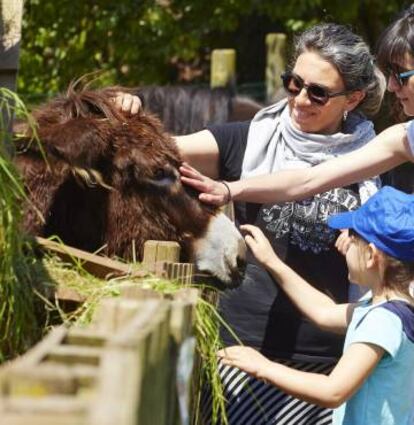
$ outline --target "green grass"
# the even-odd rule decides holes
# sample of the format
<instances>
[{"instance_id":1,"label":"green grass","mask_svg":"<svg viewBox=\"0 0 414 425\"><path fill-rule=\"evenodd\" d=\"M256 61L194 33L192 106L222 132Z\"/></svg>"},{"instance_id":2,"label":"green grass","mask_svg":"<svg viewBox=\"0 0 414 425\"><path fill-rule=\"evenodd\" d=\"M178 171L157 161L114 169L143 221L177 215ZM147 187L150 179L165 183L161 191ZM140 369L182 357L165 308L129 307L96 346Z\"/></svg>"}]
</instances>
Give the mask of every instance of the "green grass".
<instances>
[{"instance_id":1,"label":"green grass","mask_svg":"<svg viewBox=\"0 0 414 425\"><path fill-rule=\"evenodd\" d=\"M34 127L30 117L24 105L14 93L4 88L0 88L0 135L1 139L0 148L0 362L28 349L40 336L41 332L37 318L35 295L33 289L34 281L32 271L36 264L36 260L29 243L22 234L20 229L21 215L21 203L25 196L22 184L10 160L11 140L8 128L13 116L23 117Z\"/></svg>"}]
</instances>

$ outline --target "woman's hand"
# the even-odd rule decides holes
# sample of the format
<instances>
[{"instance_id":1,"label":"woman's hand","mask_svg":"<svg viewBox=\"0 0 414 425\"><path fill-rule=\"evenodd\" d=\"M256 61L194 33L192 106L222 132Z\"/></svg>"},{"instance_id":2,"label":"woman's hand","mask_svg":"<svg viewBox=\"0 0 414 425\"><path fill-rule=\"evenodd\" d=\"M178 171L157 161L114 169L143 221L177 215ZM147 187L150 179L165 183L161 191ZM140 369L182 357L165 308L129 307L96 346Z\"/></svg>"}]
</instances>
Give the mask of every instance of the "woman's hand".
<instances>
[{"instance_id":1,"label":"woman's hand","mask_svg":"<svg viewBox=\"0 0 414 425\"><path fill-rule=\"evenodd\" d=\"M265 376L265 371L273 363L256 350L250 347L238 346L231 346L218 351L217 355L223 364L238 368L255 377L261 379Z\"/></svg>"},{"instance_id":2,"label":"woman's hand","mask_svg":"<svg viewBox=\"0 0 414 425\"><path fill-rule=\"evenodd\" d=\"M263 233L258 227L251 225L245 225L240 226L240 230L245 234L245 241L247 245L251 250L254 255L260 264L267 268L272 265L275 266L279 265L283 263L275 253L269 241Z\"/></svg>"},{"instance_id":3,"label":"woman's hand","mask_svg":"<svg viewBox=\"0 0 414 425\"><path fill-rule=\"evenodd\" d=\"M347 252L351 242L351 237L349 236L349 232L347 228L346 230L342 230L335 243L335 246L340 253L345 256Z\"/></svg>"},{"instance_id":4,"label":"woman's hand","mask_svg":"<svg viewBox=\"0 0 414 425\"><path fill-rule=\"evenodd\" d=\"M181 174L181 181L186 184L199 191L200 192L199 199L206 203L221 206L227 204L231 199L231 194L228 185L220 181L216 181L202 174L187 163L183 163L179 170Z\"/></svg>"},{"instance_id":5,"label":"woman's hand","mask_svg":"<svg viewBox=\"0 0 414 425\"><path fill-rule=\"evenodd\" d=\"M113 100L118 110L130 115L136 115L142 107L142 103L139 97L125 92L117 92L116 96Z\"/></svg>"}]
</instances>

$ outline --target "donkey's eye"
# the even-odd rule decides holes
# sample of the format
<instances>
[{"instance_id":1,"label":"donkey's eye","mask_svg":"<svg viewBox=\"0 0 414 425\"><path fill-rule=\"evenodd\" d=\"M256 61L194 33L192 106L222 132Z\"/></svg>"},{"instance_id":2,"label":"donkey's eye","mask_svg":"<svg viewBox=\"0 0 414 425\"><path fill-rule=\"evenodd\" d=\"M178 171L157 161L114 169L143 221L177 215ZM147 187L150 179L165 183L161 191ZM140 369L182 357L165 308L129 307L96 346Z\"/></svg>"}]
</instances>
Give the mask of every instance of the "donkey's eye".
<instances>
[{"instance_id":1,"label":"donkey's eye","mask_svg":"<svg viewBox=\"0 0 414 425\"><path fill-rule=\"evenodd\" d=\"M166 174L164 169L160 168L156 170L154 174L154 178L158 180L160 180L166 177Z\"/></svg>"}]
</instances>

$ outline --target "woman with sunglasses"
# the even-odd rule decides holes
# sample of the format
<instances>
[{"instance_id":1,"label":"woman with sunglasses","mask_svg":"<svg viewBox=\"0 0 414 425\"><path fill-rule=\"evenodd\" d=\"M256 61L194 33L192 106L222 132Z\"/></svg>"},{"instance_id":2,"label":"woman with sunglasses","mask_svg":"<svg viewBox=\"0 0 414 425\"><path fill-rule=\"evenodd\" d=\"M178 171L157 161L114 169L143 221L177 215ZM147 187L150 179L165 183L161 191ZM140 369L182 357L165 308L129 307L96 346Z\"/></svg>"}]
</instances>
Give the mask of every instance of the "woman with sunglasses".
<instances>
[{"instance_id":1,"label":"woman with sunglasses","mask_svg":"<svg viewBox=\"0 0 414 425\"><path fill-rule=\"evenodd\" d=\"M377 71L366 43L346 27L334 24L323 24L306 31L297 39L292 69L281 77L288 97L259 112L251 122L216 125L194 134L176 138L181 153L192 166L214 178L231 181L257 174L296 168L307 168L364 146L375 136L372 122L365 117L374 115L380 107L385 87L384 77ZM225 329L221 330L224 345L233 345L241 340L244 344L255 347L270 359L278 359L295 368L329 373L341 353L343 341L341 337L320 330L301 315L268 274L253 258L248 258L244 279L239 287L221 293L219 306L222 316L237 336L237 340ZM376 190L378 184L375 179L320 194L303 202L291 202L279 204L236 204L236 217L238 222L256 224L264 230L279 256L304 278L339 302L348 301L348 283L346 265L341 255L334 249L335 235L325 224L327 217L334 213L355 209ZM314 406L299 400L263 382L247 377L240 371L222 365L219 370L223 378L229 424L264 424L283 423L289 425L302 423L320 425L330 423L331 409ZM125 95L116 100L124 110L137 109L133 99ZM207 394L204 404L206 423L211 421ZM227 191L228 184L218 183Z\"/></svg>"},{"instance_id":2,"label":"woman with sunglasses","mask_svg":"<svg viewBox=\"0 0 414 425\"><path fill-rule=\"evenodd\" d=\"M364 117L374 115L379 108L385 87L383 77L376 69L367 45L346 27L333 24L323 24L307 30L297 39L292 69L281 77L288 98L259 112L251 123L238 123L209 127L206 131L211 134L218 148L218 177L227 181L286 169L307 168L339 155L350 152L368 143L374 136L373 124ZM346 302L348 298L348 281L345 261L334 248L335 233L326 227L326 219L333 213L355 209L377 189L377 181L369 180L352 186L332 190L301 202L273 203L236 205L236 214L239 221L257 224L272 241L272 246L293 269L319 289L333 297L338 302ZM297 369L330 372L340 354L343 342L341 337L319 330L299 313L266 271L252 258L248 258L244 280L238 288L225 291L220 298L220 313L243 344L255 347L270 359L278 359ZM228 403L227 413L230 424L269 424L281 422L291 425L300 423L329 424L331 409L311 405L229 367L219 366ZM223 328L222 335L224 345L233 345L237 341ZM193 140L195 150L198 141Z\"/></svg>"},{"instance_id":3,"label":"woman with sunglasses","mask_svg":"<svg viewBox=\"0 0 414 425\"><path fill-rule=\"evenodd\" d=\"M209 179L187 165L181 169L185 176L183 180L201 191L200 199L206 202L221 205L227 203L229 199L260 203L276 201L280 202L301 199L331 188L351 184L355 182L393 169L404 162L414 162L414 122L410 121L402 124L397 124L385 130L369 143L355 151L304 170L281 171L274 174L223 184ZM383 32L378 42L377 62L388 76L387 89L395 95L397 101L405 116L414 117L414 4L403 11ZM414 184L407 185L412 192Z\"/></svg>"}]
</instances>

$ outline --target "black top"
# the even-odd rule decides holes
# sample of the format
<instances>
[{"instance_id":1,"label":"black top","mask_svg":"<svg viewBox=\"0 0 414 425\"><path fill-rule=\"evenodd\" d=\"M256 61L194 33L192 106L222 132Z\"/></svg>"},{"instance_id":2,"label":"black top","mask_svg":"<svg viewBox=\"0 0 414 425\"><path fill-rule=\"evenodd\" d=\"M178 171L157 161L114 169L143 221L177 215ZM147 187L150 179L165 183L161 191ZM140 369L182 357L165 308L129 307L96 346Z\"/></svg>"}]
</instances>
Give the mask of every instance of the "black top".
<instances>
[{"instance_id":1,"label":"black top","mask_svg":"<svg viewBox=\"0 0 414 425\"><path fill-rule=\"evenodd\" d=\"M338 302L346 302L348 295L348 282L345 258L333 247L337 233L326 226L325 222L328 216L334 213L355 209L360 203L357 186L347 188L337 189L315 196L303 201L261 205L255 204L239 204L235 206L236 221L254 223L264 231L278 255L303 278ZM270 358L323 361L337 358L341 355L343 346L343 337L319 329L300 314L266 270L259 266L251 254L248 254L246 273L239 288L225 290L220 297L219 308L221 315L244 344L258 349ZM218 125L207 128L217 140L220 156L220 178L231 181L239 179L247 141L249 122ZM223 327L222 336L225 345L233 345L239 342Z\"/></svg>"}]
</instances>

